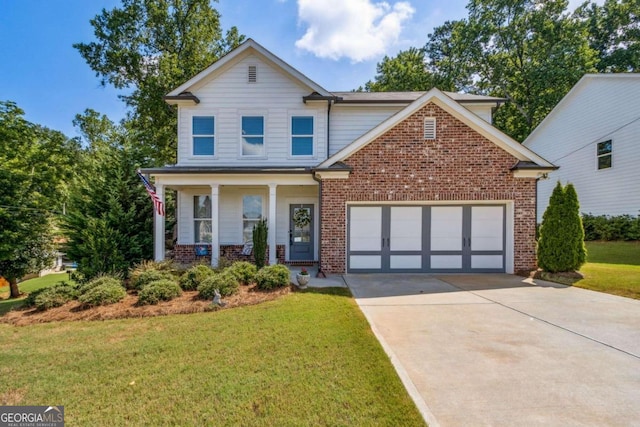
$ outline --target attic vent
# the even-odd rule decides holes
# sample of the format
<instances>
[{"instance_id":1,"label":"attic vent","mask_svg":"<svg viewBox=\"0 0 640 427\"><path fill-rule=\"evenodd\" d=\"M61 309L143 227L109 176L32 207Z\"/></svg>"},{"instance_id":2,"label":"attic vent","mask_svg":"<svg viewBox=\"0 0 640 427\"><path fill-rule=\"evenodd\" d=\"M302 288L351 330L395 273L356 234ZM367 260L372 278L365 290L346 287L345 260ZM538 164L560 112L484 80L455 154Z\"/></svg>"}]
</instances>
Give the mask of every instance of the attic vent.
<instances>
[{"instance_id":1,"label":"attic vent","mask_svg":"<svg viewBox=\"0 0 640 427\"><path fill-rule=\"evenodd\" d=\"M251 83L256 83L257 81L257 67L254 65L249 65L248 68L248 82Z\"/></svg>"},{"instance_id":2,"label":"attic vent","mask_svg":"<svg viewBox=\"0 0 640 427\"><path fill-rule=\"evenodd\" d=\"M436 138L436 118L434 117L428 117L424 119L424 139L427 140L435 140Z\"/></svg>"}]
</instances>

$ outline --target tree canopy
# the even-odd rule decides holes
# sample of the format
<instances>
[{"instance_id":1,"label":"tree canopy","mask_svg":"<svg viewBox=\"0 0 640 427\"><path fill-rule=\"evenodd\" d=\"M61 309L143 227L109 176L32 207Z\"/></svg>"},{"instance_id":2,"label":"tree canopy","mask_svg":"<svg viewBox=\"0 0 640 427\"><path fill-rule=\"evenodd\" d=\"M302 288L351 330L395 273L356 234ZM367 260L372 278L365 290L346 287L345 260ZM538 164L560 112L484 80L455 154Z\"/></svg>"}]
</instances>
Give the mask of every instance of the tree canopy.
<instances>
[{"instance_id":1,"label":"tree canopy","mask_svg":"<svg viewBox=\"0 0 640 427\"><path fill-rule=\"evenodd\" d=\"M97 41L73 45L100 79L103 85L110 84L116 88L129 91L121 97L131 109L128 119L130 128L141 146L145 148L148 162L160 165L175 162L177 130L176 111L164 103L163 96L205 68L244 40L235 27L230 28L223 36L220 24L220 13L212 7L210 0L122 0L122 6L109 11L104 10L90 21Z\"/></svg>"}]
</instances>

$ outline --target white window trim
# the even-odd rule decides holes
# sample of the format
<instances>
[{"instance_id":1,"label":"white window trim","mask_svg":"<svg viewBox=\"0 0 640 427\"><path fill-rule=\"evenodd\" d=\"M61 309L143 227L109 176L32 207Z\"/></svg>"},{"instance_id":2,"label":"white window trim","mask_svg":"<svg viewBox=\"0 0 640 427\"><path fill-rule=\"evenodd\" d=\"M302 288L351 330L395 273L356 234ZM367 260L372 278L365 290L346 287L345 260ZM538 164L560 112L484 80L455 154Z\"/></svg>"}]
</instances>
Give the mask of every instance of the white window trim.
<instances>
[{"instance_id":1,"label":"white window trim","mask_svg":"<svg viewBox=\"0 0 640 427\"><path fill-rule=\"evenodd\" d=\"M318 132L317 119L316 114L306 111L297 111L293 112L290 112L288 118L288 159L317 159L317 146ZM312 117L313 121L312 148L312 155L296 155L292 154L293 144L292 121L293 117Z\"/></svg>"},{"instance_id":2,"label":"white window trim","mask_svg":"<svg viewBox=\"0 0 640 427\"><path fill-rule=\"evenodd\" d=\"M189 150L187 158L191 160L217 160L218 158L219 147L217 135L218 127L218 116L217 111L210 111L206 112L198 111L191 111L186 114L188 141L187 145ZM214 117L214 155L194 155L194 148L193 139L195 135L193 133L193 117Z\"/></svg>"},{"instance_id":3,"label":"white window trim","mask_svg":"<svg viewBox=\"0 0 640 427\"><path fill-rule=\"evenodd\" d=\"M238 160L260 160L267 159L267 145L268 123L269 121L267 112L263 111L243 111L238 114ZM255 117L260 115L263 119L263 153L259 155L244 155L243 152L242 142L243 138L242 131L242 117Z\"/></svg>"},{"instance_id":4,"label":"white window trim","mask_svg":"<svg viewBox=\"0 0 640 427\"><path fill-rule=\"evenodd\" d=\"M611 137L611 139L607 139L599 141L595 144L596 157L595 160L595 167L597 172L607 171L613 169L614 164L613 159L613 149L614 141ZM598 145L601 143L607 142L610 141L611 143L611 150L609 153L600 155L598 153ZM599 160L601 157L605 157L606 156L610 156L611 158L611 166L606 168L599 168Z\"/></svg>"},{"instance_id":5,"label":"white window trim","mask_svg":"<svg viewBox=\"0 0 640 427\"><path fill-rule=\"evenodd\" d=\"M192 209L191 215L192 219L191 224L192 226L191 237L195 245L202 244L211 244L211 242L206 242L196 241L196 237L195 235L196 229L195 225L196 221L207 221L213 222L213 210L211 213L211 217L207 218L196 218L195 213L195 207L194 202L196 197L205 197L207 196L211 198L211 194L207 193L200 193L198 194L192 194L191 201L191 211ZM213 241L213 234L212 239Z\"/></svg>"}]
</instances>

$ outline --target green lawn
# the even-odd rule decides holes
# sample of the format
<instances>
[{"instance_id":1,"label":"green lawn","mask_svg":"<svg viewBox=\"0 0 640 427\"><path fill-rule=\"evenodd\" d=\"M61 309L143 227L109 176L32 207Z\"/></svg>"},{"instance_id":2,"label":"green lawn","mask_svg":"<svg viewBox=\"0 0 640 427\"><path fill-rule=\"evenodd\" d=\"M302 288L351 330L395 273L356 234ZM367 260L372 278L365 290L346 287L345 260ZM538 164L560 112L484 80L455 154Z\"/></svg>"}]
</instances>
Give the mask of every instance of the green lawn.
<instances>
[{"instance_id":1,"label":"green lawn","mask_svg":"<svg viewBox=\"0 0 640 427\"><path fill-rule=\"evenodd\" d=\"M0 382L0 403L27 405L65 405L65 418L69 425L241 425L245 426L356 425L416 426L425 424L347 289L327 289L293 293L275 301L254 306L198 314L96 322L67 322L18 327L0 324L0 352L2 359Z\"/></svg>"},{"instance_id":2,"label":"green lawn","mask_svg":"<svg viewBox=\"0 0 640 427\"><path fill-rule=\"evenodd\" d=\"M588 253L588 262L579 270L584 274L585 278L574 283L573 285L584 288L632 298L640 299L640 242L586 242Z\"/></svg>"},{"instance_id":3,"label":"green lawn","mask_svg":"<svg viewBox=\"0 0 640 427\"><path fill-rule=\"evenodd\" d=\"M66 272L60 273L50 274L32 279L19 283L19 288L25 295L18 299L8 299L10 292L8 286L0 289L0 316L1 316L12 309L20 307L27 294L44 287L50 286L62 280L69 281L69 277Z\"/></svg>"}]
</instances>

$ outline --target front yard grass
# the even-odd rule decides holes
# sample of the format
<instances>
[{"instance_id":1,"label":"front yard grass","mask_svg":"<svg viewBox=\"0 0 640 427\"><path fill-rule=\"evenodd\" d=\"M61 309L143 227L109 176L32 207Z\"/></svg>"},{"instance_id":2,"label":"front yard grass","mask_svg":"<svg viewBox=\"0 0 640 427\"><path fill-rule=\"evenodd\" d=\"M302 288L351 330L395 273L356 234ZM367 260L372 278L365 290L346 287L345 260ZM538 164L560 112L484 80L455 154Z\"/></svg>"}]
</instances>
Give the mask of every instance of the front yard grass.
<instances>
[{"instance_id":1,"label":"front yard grass","mask_svg":"<svg viewBox=\"0 0 640 427\"><path fill-rule=\"evenodd\" d=\"M0 379L0 404L21 405L64 405L67 425L242 425L246 426L359 425L417 426L425 424L347 289L313 290L290 294L277 300L259 305L199 314L93 322L66 322L17 327L0 324L0 352L3 356Z\"/></svg>"},{"instance_id":2,"label":"front yard grass","mask_svg":"<svg viewBox=\"0 0 640 427\"><path fill-rule=\"evenodd\" d=\"M631 298L640 299L640 242L586 242L588 254L588 261L580 270L585 278L573 283L574 286Z\"/></svg>"},{"instance_id":3,"label":"front yard grass","mask_svg":"<svg viewBox=\"0 0 640 427\"><path fill-rule=\"evenodd\" d=\"M8 286L0 289L0 316L15 308L22 306L23 301L27 294L39 289L50 286L60 281L65 281L69 282L69 275L65 272L61 273L54 273L39 277L27 280L18 284L20 292L24 293L24 296L14 299L9 299L10 291Z\"/></svg>"}]
</instances>

